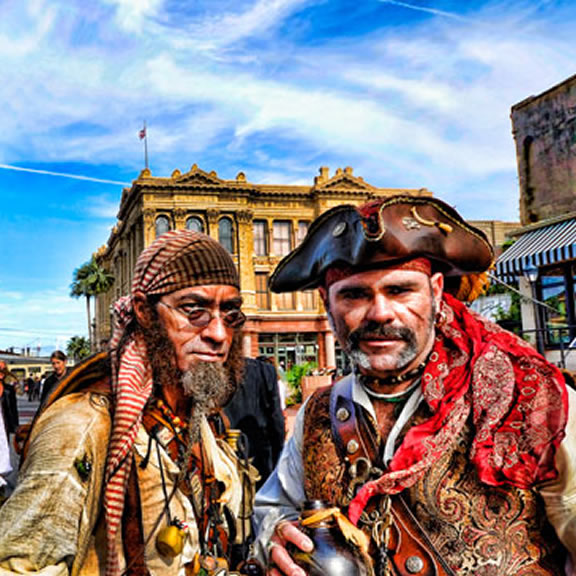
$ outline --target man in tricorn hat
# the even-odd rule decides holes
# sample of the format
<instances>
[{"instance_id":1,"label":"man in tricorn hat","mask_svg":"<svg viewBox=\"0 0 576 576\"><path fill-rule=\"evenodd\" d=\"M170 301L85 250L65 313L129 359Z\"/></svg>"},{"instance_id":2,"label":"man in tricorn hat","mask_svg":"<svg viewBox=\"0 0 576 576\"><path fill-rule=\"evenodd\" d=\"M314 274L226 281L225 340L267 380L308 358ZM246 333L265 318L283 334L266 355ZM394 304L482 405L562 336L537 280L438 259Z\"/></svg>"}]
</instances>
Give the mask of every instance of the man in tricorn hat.
<instances>
[{"instance_id":1,"label":"man in tricorn hat","mask_svg":"<svg viewBox=\"0 0 576 576\"><path fill-rule=\"evenodd\" d=\"M354 364L354 372L329 388L317 391L299 412L292 435L272 476L257 495L256 509L263 555L268 557L270 574L301 575L287 544L309 552L312 542L293 524L305 500L320 500L344 513L368 538L367 551L375 574L447 574L483 576L572 574L570 555L576 554L576 432L574 416L568 421L568 399L575 393L567 388L562 374L525 342L469 310L462 301L472 300L481 288L494 257L484 233L466 223L453 208L434 198L396 196L369 202L361 207L339 206L325 213L313 223L304 242L280 263L270 282L275 292L318 288L337 339Z\"/></svg>"},{"instance_id":2,"label":"man in tricorn hat","mask_svg":"<svg viewBox=\"0 0 576 576\"><path fill-rule=\"evenodd\" d=\"M69 373L54 389L32 427L17 488L0 510L0 574L91 575L170 575L226 573L232 559L233 544L241 545L249 527L246 522L257 472L239 459L226 440L217 411L231 398L242 372L241 328L245 321L236 268L230 255L218 242L200 233L180 229L163 234L139 256L130 294L116 302L117 322L108 353L97 354Z\"/></svg>"}]
</instances>

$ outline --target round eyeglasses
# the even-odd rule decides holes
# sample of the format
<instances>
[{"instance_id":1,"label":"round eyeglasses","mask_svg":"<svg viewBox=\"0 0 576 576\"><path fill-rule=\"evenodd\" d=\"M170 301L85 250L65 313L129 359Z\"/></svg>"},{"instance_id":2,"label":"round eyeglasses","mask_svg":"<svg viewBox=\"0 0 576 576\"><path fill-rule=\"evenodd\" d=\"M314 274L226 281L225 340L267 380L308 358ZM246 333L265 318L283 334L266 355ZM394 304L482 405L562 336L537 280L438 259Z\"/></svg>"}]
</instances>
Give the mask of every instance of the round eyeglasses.
<instances>
[{"instance_id":1,"label":"round eyeglasses","mask_svg":"<svg viewBox=\"0 0 576 576\"><path fill-rule=\"evenodd\" d=\"M188 309L181 307L174 307L160 300L159 303L168 308L183 315L193 327L203 328L208 326L217 315L209 308L194 306ZM234 328L240 328L246 321L246 316L238 307L224 312L219 311L219 316L227 327Z\"/></svg>"}]
</instances>

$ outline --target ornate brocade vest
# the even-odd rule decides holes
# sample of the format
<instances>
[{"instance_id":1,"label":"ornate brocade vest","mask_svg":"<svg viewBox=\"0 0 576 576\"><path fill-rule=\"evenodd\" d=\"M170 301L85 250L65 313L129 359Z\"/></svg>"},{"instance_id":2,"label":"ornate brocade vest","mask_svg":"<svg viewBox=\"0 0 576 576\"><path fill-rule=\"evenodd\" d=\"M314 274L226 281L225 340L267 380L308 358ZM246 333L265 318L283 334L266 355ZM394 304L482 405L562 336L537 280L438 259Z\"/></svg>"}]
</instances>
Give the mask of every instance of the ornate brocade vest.
<instances>
[{"instance_id":1,"label":"ornate brocade vest","mask_svg":"<svg viewBox=\"0 0 576 576\"><path fill-rule=\"evenodd\" d=\"M458 576L533 576L564 575L565 551L547 519L543 502L536 490L523 490L511 486L493 487L480 483L474 467L467 458L471 434L468 427L453 444L452 450L448 452L412 487L404 492L405 499L439 553ZM346 461L336 446L331 429L329 409L330 389L321 389L309 400L305 414L303 447L304 461L304 484L307 499L321 499L345 509L350 501L354 482L348 473Z\"/></svg>"}]
</instances>

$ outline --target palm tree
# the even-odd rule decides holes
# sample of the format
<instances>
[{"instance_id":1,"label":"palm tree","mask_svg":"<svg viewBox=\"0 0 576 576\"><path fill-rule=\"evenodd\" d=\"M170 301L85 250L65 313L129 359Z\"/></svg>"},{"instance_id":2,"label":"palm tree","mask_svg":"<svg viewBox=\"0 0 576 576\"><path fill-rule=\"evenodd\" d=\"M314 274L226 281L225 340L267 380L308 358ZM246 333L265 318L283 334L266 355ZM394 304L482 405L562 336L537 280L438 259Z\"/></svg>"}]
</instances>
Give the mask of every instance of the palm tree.
<instances>
[{"instance_id":1,"label":"palm tree","mask_svg":"<svg viewBox=\"0 0 576 576\"><path fill-rule=\"evenodd\" d=\"M92 332L90 302L91 297L108 291L112 286L114 282L114 277L109 271L99 265L93 256L92 259L81 266L74 271L73 282L71 285L71 296L75 298L86 297L86 305L88 328L88 334L91 350L94 344Z\"/></svg>"},{"instance_id":2,"label":"palm tree","mask_svg":"<svg viewBox=\"0 0 576 576\"><path fill-rule=\"evenodd\" d=\"M73 358L75 363L85 358L90 355L90 341L86 337L80 336L73 336L67 343L66 351L68 356Z\"/></svg>"}]
</instances>

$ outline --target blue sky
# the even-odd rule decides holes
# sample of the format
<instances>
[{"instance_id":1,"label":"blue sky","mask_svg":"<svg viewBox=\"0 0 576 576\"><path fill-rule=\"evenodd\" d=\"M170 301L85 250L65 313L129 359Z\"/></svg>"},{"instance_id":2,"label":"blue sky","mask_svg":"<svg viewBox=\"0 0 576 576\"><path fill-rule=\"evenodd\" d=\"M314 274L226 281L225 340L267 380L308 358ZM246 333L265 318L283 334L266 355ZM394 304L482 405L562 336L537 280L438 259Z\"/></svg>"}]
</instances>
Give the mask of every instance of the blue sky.
<instances>
[{"instance_id":1,"label":"blue sky","mask_svg":"<svg viewBox=\"0 0 576 576\"><path fill-rule=\"evenodd\" d=\"M514 146L509 117L512 105L555 84L576 73L576 4L571 1L355 0L20 0L0 0L0 101L3 107L0 124L0 347L62 347L73 334L86 335L84 304L68 297L73 271L106 241L115 219L122 188L136 178L143 165L143 149L137 135L145 118L148 125L150 165L153 175L168 176L175 168L186 172L193 164L231 180L241 170L255 183L311 184L320 166L353 167L356 175L379 187L426 187L473 219L518 220L518 194Z\"/></svg>"}]
</instances>

